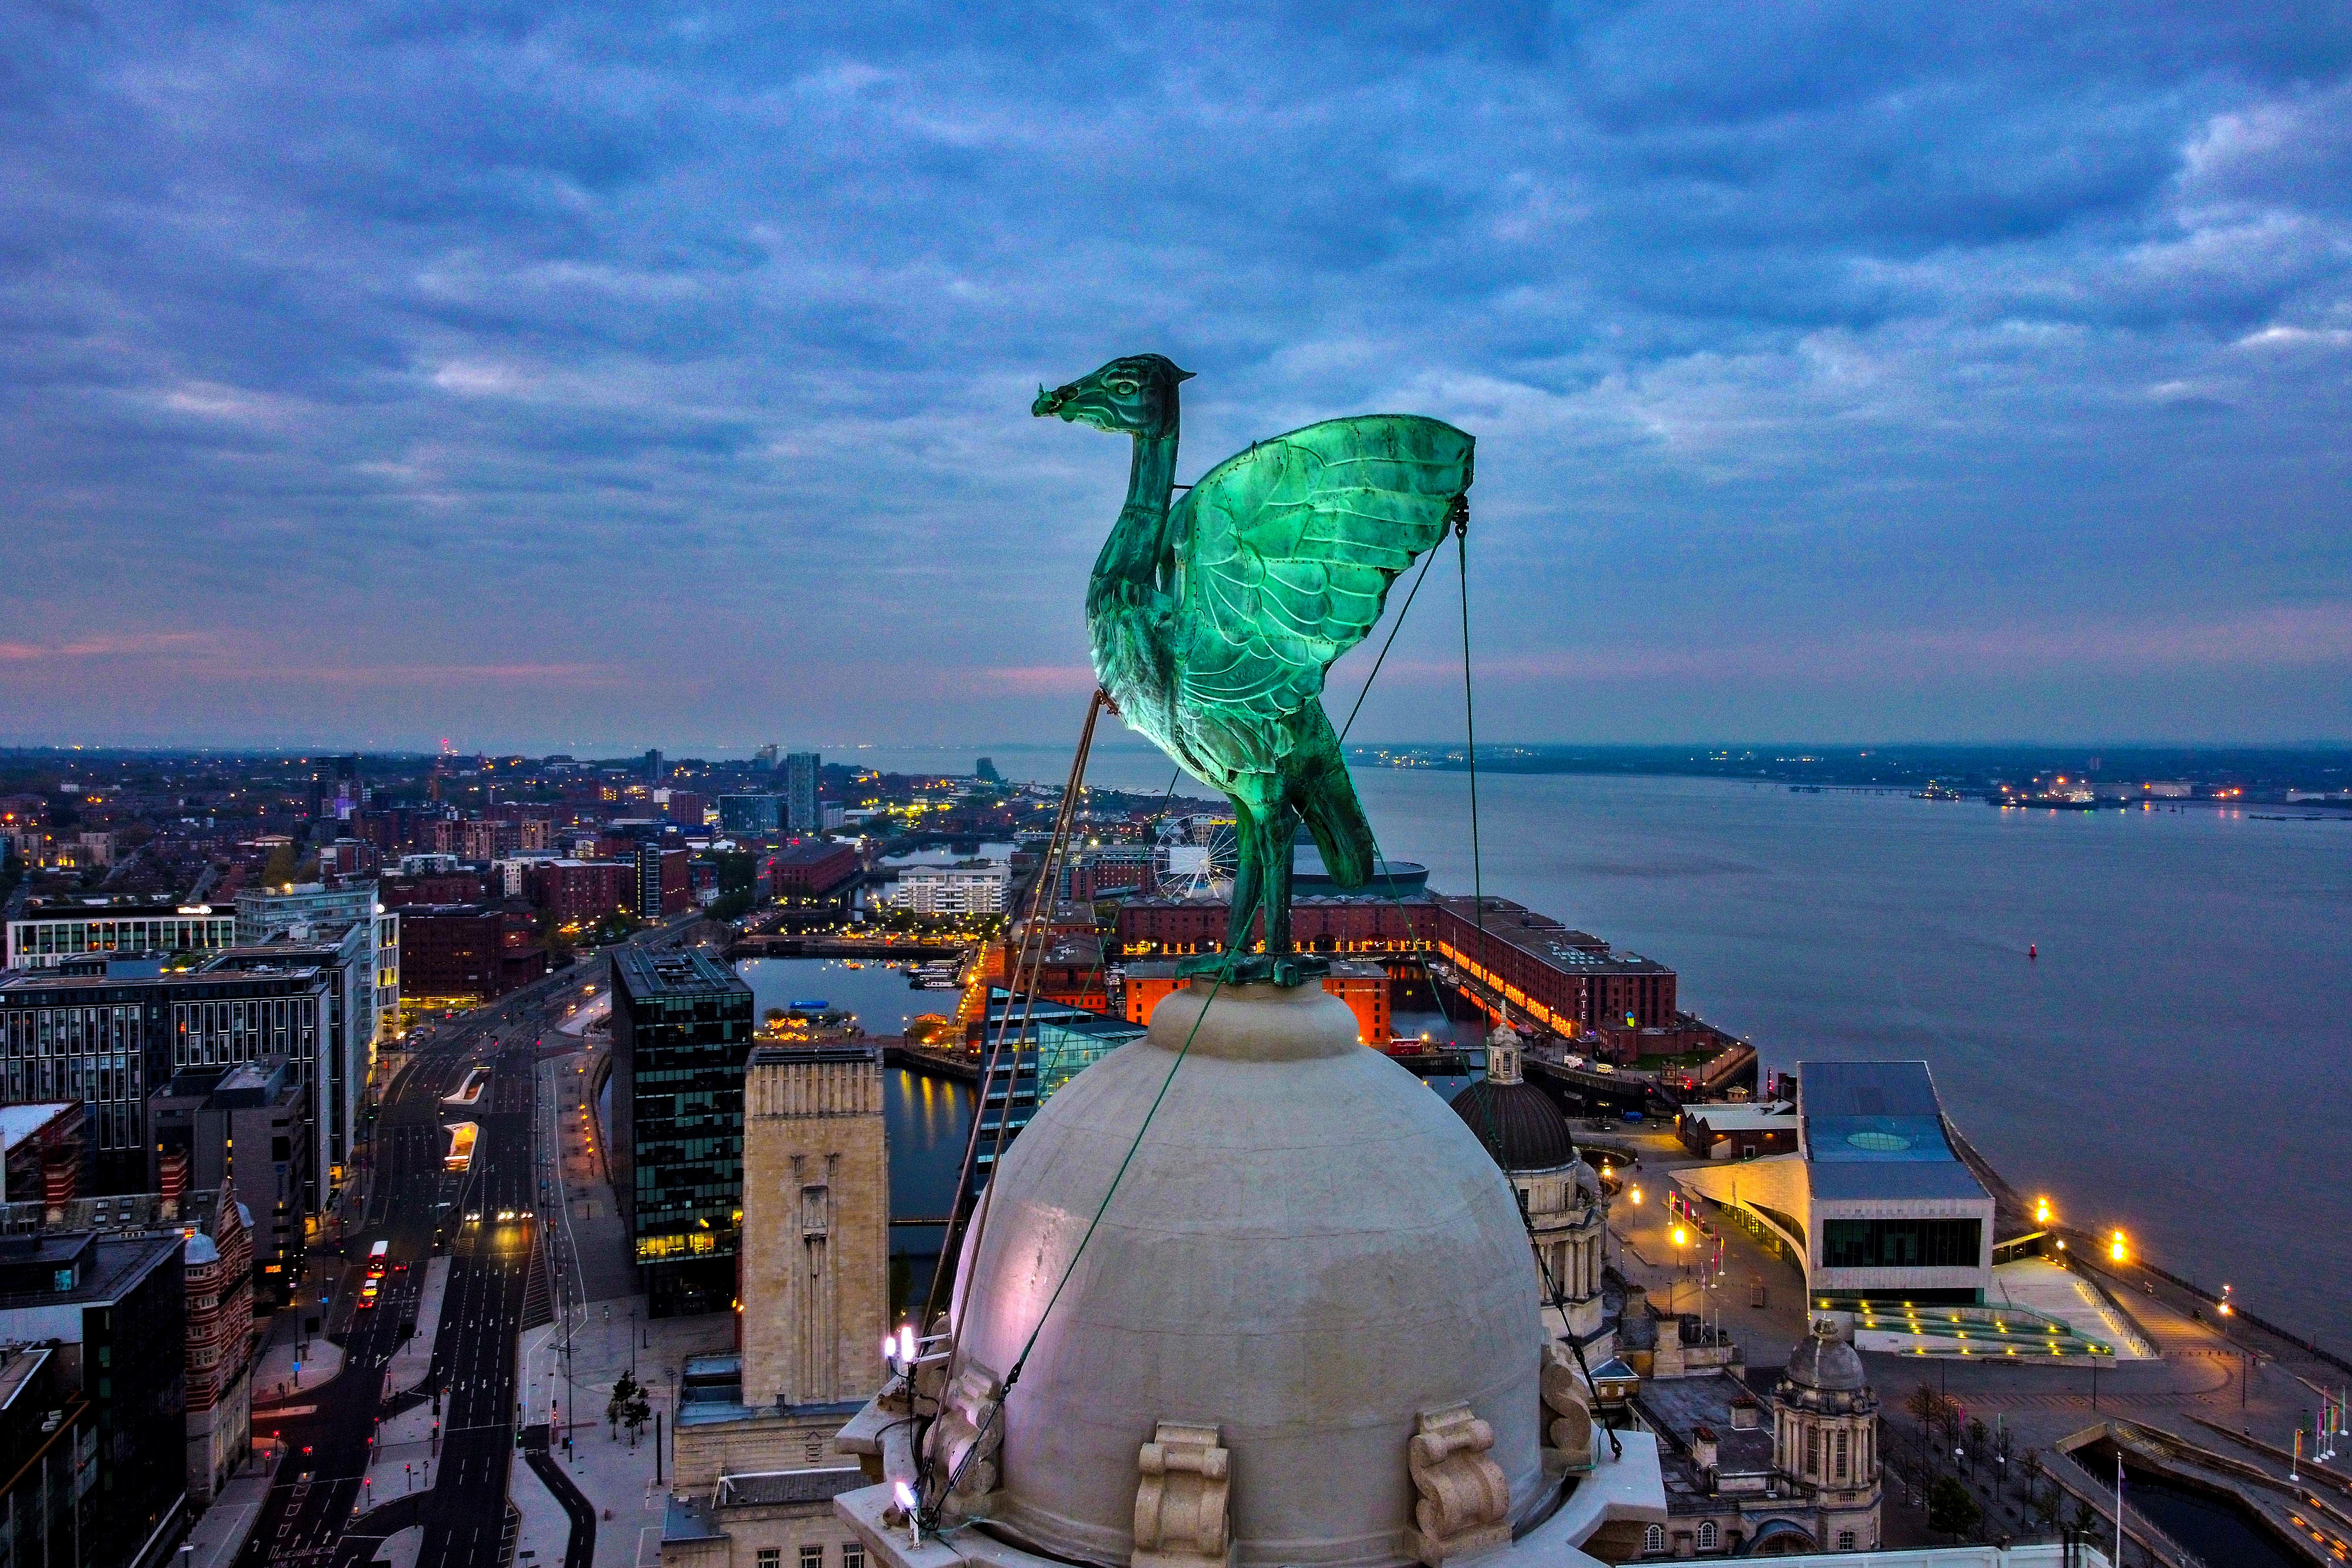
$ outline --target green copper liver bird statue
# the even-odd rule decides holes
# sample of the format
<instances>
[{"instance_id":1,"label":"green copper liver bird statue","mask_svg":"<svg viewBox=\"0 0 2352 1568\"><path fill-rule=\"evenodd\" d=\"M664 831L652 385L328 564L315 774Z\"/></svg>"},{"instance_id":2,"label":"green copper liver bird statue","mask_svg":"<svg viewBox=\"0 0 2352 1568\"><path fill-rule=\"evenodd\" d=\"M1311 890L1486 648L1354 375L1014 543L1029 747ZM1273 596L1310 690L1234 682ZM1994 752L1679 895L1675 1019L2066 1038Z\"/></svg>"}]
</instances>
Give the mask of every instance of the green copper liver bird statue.
<instances>
[{"instance_id":1,"label":"green copper liver bird statue","mask_svg":"<svg viewBox=\"0 0 2352 1568\"><path fill-rule=\"evenodd\" d=\"M1297 983L1321 966L1289 958L1292 845L1302 820L1339 885L1360 888L1375 871L1375 841L1321 699L1327 669L1379 622L1391 582L1453 526L1466 523L1474 438L1430 417L1379 414L1324 421L1255 444L1213 467L1173 503L1183 371L1160 354L1119 357L1080 380L1037 394L1031 412L1133 437L1128 497L1094 567L1086 602L1095 672L1125 723L1159 745L1186 773L1225 794L1235 809L1238 857L1226 946L1236 977ZM1265 958L1240 961L1264 914ZM1223 966L1227 958L1192 960L1192 971Z\"/></svg>"}]
</instances>

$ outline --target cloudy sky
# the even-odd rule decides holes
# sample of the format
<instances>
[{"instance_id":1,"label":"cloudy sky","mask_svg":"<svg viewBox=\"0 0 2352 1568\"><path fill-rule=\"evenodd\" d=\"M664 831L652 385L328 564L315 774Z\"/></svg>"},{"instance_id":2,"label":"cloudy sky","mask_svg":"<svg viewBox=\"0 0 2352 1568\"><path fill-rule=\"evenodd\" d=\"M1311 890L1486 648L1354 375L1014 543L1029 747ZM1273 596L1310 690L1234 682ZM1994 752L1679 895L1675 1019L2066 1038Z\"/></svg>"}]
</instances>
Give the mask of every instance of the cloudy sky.
<instances>
[{"instance_id":1,"label":"cloudy sky","mask_svg":"<svg viewBox=\"0 0 2352 1568\"><path fill-rule=\"evenodd\" d=\"M1469 585L1483 736L1518 739L2352 738L2352 14L2339 5L1642 4L1511 7L938 5L519 5L458 0L276 6L30 0L0 10L0 741L266 742L719 751L759 743L977 742L1066 736L1089 689L1079 597L1126 477L1119 441L1026 413L1033 390L1147 349L1189 367L1182 479L1256 437L1345 412L1426 412L1479 436ZM1436 568L1357 731L1378 739L1458 735L1459 591L1450 558Z\"/></svg>"}]
</instances>

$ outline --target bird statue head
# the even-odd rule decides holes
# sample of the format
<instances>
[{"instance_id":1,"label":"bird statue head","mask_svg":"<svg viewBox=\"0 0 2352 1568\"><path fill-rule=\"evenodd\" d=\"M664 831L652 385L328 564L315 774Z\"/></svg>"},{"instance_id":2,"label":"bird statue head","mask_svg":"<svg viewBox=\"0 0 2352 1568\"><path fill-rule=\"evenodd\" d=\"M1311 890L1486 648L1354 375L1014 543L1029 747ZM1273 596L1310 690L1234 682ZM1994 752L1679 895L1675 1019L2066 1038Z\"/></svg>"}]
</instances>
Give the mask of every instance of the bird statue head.
<instances>
[{"instance_id":1,"label":"bird statue head","mask_svg":"<svg viewBox=\"0 0 2352 1568\"><path fill-rule=\"evenodd\" d=\"M1178 384L1192 376L1161 355L1145 354L1117 358L1084 378L1049 392L1041 387L1033 405L1033 416L1055 416L1108 432L1153 437L1173 430L1178 421Z\"/></svg>"}]
</instances>

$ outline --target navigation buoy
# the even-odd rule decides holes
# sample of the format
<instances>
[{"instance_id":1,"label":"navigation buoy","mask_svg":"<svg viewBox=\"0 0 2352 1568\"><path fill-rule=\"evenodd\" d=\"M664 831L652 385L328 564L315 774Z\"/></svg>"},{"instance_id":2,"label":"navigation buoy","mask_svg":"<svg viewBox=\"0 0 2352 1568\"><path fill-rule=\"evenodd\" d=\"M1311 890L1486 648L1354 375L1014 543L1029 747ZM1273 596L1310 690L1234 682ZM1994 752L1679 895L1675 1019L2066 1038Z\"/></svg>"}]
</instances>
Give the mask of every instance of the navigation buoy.
<instances>
[{"instance_id":1,"label":"navigation buoy","mask_svg":"<svg viewBox=\"0 0 2352 1568\"><path fill-rule=\"evenodd\" d=\"M2038 945L2029 944L2029 959L2038 959Z\"/></svg>"}]
</instances>

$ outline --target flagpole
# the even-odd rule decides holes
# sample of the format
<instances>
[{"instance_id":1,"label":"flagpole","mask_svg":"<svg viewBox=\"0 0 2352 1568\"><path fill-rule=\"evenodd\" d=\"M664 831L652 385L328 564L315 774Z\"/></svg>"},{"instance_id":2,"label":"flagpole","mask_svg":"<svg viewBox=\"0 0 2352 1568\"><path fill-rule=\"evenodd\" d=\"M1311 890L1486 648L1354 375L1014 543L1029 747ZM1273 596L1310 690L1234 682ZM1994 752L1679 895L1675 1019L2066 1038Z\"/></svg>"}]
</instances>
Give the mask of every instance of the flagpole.
<instances>
[{"instance_id":1,"label":"flagpole","mask_svg":"<svg viewBox=\"0 0 2352 1568\"><path fill-rule=\"evenodd\" d=\"M2120 1442L2117 1448L2116 1500L2116 1564L2120 1568L2124 1561L2124 1459Z\"/></svg>"}]
</instances>

